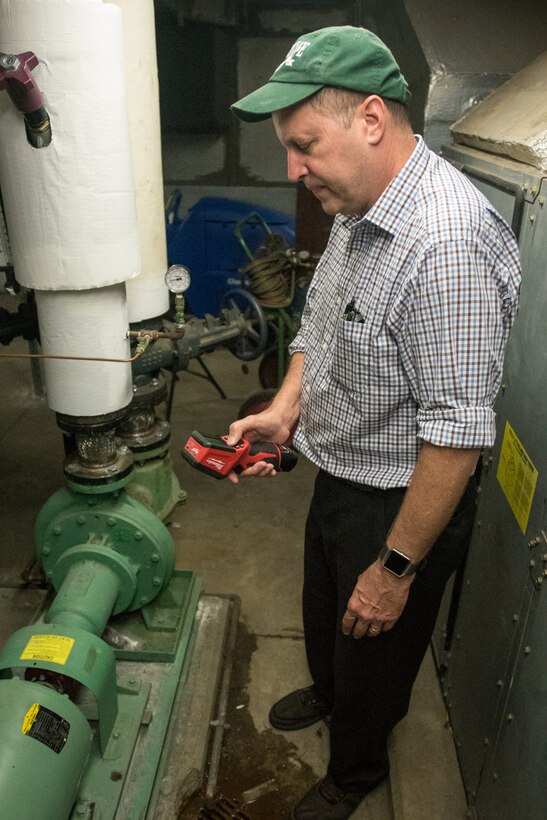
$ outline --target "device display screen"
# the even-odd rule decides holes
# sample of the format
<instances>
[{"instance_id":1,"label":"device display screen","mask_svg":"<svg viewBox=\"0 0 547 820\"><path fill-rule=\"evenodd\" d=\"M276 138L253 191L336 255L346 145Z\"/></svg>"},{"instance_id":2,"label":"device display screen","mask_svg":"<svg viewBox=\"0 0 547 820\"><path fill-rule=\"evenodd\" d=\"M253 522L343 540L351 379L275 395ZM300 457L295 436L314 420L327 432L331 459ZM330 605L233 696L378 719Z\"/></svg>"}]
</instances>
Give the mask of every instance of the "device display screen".
<instances>
[{"instance_id":1,"label":"device display screen","mask_svg":"<svg viewBox=\"0 0 547 820\"><path fill-rule=\"evenodd\" d=\"M204 434L200 432L193 431L192 436L198 444L204 447L208 447L217 449L233 451L234 447L226 444L225 440L220 435L210 434Z\"/></svg>"}]
</instances>

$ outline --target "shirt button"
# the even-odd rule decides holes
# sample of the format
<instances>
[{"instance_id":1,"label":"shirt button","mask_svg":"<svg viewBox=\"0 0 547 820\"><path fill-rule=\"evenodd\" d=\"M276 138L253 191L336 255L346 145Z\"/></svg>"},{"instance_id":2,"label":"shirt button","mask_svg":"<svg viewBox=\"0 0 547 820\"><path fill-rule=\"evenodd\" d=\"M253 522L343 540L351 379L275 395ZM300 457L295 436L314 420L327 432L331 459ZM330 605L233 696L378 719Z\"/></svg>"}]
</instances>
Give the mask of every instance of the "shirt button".
<instances>
[{"instance_id":1,"label":"shirt button","mask_svg":"<svg viewBox=\"0 0 547 820\"><path fill-rule=\"evenodd\" d=\"M305 389L307 393L310 393L311 391L311 386L308 384L306 384Z\"/></svg>"},{"instance_id":2,"label":"shirt button","mask_svg":"<svg viewBox=\"0 0 547 820\"><path fill-rule=\"evenodd\" d=\"M322 345L322 350L326 352L328 348L328 346L327 342L324 342Z\"/></svg>"},{"instance_id":3,"label":"shirt button","mask_svg":"<svg viewBox=\"0 0 547 820\"><path fill-rule=\"evenodd\" d=\"M341 297L337 297L336 302L337 305L340 305L342 301Z\"/></svg>"}]
</instances>

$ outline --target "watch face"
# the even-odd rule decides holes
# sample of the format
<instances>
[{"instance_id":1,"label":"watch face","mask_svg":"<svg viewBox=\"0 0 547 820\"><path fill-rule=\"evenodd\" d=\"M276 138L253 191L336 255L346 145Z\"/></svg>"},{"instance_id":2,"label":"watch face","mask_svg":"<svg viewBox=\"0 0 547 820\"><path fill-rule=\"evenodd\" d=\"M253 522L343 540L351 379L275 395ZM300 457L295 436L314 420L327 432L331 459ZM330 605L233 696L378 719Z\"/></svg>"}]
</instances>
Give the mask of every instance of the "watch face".
<instances>
[{"instance_id":1,"label":"watch face","mask_svg":"<svg viewBox=\"0 0 547 820\"><path fill-rule=\"evenodd\" d=\"M411 562L403 555L394 550L390 550L383 561L385 568L397 575L401 576L408 568L408 567Z\"/></svg>"}]
</instances>

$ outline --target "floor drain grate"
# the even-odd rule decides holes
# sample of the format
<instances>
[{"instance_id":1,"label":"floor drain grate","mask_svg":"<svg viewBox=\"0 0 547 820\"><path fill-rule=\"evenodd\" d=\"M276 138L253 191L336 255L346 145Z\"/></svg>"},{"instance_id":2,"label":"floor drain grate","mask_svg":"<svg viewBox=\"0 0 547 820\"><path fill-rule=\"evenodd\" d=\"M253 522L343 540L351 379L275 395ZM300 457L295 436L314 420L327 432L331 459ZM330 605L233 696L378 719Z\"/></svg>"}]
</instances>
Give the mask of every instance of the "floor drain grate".
<instances>
[{"instance_id":1,"label":"floor drain grate","mask_svg":"<svg viewBox=\"0 0 547 820\"><path fill-rule=\"evenodd\" d=\"M198 816L198 820L253 820L250 816L241 809L237 801L231 800L225 797L221 797L216 800L214 804L210 804L201 808Z\"/></svg>"}]
</instances>

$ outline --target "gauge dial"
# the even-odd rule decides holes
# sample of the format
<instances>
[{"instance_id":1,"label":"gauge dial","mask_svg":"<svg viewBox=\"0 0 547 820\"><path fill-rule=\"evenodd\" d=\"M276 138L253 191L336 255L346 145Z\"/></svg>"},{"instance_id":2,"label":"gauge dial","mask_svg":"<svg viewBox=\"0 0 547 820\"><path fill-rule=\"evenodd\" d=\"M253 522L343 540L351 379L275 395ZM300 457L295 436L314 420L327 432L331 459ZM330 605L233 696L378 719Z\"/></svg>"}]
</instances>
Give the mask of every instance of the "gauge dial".
<instances>
[{"instance_id":1,"label":"gauge dial","mask_svg":"<svg viewBox=\"0 0 547 820\"><path fill-rule=\"evenodd\" d=\"M165 275L165 282L169 290L173 293L182 293L187 290L190 285L191 280L189 270L182 265L171 265Z\"/></svg>"}]
</instances>

